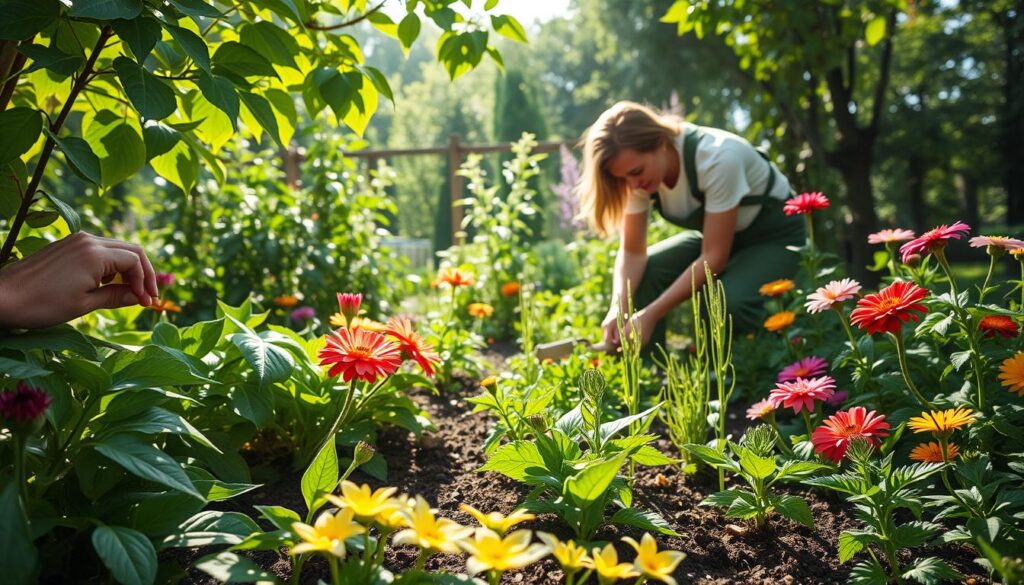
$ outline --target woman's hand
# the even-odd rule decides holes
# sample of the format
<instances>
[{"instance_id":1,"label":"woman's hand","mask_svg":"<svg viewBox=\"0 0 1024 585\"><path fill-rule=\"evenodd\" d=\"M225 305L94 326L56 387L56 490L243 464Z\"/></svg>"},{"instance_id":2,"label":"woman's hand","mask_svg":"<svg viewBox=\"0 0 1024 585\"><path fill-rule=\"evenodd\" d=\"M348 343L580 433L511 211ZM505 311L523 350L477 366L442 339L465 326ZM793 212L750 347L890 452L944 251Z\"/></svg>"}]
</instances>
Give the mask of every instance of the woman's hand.
<instances>
[{"instance_id":1,"label":"woman's hand","mask_svg":"<svg viewBox=\"0 0 1024 585\"><path fill-rule=\"evenodd\" d=\"M618 348L620 342L617 321L618 307L612 307L608 312L602 323L602 342L606 345L613 348Z\"/></svg>"},{"instance_id":2,"label":"woman's hand","mask_svg":"<svg viewBox=\"0 0 1024 585\"><path fill-rule=\"evenodd\" d=\"M625 324L622 335L628 337L633 335L633 329L638 329L640 334L641 342L641 347L646 346L650 339L660 317L647 308L635 312L629 320Z\"/></svg>"},{"instance_id":3,"label":"woman's hand","mask_svg":"<svg viewBox=\"0 0 1024 585\"><path fill-rule=\"evenodd\" d=\"M0 327L21 328L35 328L56 325L101 308L118 308L134 304L149 306L158 293L154 269L141 247L135 244L79 232L60 241L50 244L29 257L9 265L0 272ZM119 274L124 283L111 283Z\"/></svg>"}]
</instances>

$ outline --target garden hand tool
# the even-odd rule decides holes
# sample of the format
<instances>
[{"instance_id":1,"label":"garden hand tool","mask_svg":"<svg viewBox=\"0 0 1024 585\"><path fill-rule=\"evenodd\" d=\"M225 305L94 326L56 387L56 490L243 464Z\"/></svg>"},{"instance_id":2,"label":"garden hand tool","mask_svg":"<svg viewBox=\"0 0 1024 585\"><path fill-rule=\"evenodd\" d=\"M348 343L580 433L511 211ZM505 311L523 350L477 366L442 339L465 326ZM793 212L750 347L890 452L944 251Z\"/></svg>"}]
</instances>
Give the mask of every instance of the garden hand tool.
<instances>
[{"instance_id":1,"label":"garden hand tool","mask_svg":"<svg viewBox=\"0 0 1024 585\"><path fill-rule=\"evenodd\" d=\"M602 342L591 344L584 338L570 338L537 345L535 349L535 354L537 358L543 360L547 359L558 360L569 356L577 345L586 344L589 351L608 353L617 352L618 348Z\"/></svg>"}]
</instances>

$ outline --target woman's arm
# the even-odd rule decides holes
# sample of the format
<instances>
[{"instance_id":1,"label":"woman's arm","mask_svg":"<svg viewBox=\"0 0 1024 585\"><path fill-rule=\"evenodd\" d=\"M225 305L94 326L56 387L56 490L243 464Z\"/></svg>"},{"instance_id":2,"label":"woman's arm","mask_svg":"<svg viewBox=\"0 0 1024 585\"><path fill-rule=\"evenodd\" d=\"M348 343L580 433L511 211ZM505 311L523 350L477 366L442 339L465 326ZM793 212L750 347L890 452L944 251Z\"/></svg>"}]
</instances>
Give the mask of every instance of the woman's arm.
<instances>
[{"instance_id":1,"label":"woman's arm","mask_svg":"<svg viewBox=\"0 0 1024 585\"><path fill-rule=\"evenodd\" d=\"M602 337L604 342L616 346L620 343L616 323L616 316L620 311L627 315L627 282L630 297L634 294L645 272L647 259L647 241L648 212L623 215L620 237L620 244L613 273L613 288L609 309L602 323Z\"/></svg>"}]
</instances>

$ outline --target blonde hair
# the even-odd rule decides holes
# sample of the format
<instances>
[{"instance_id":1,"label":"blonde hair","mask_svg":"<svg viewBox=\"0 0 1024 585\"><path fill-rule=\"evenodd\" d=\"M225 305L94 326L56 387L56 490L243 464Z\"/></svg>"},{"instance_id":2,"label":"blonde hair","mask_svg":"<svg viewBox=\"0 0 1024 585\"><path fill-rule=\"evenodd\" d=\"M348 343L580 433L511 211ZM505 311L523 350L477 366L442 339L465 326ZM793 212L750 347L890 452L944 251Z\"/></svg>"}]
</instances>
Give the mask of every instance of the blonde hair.
<instances>
[{"instance_id":1,"label":"blonde hair","mask_svg":"<svg viewBox=\"0 0 1024 585\"><path fill-rule=\"evenodd\" d=\"M643 154L656 150L667 139L673 139L682 132L683 119L675 115L661 114L646 106L628 101L620 101L601 114L595 122L584 132L579 144L583 151L583 166L581 177L574 190L579 202L579 218L588 221L600 236L604 236L617 229L622 216L627 193L626 182L611 175L607 165L627 148Z\"/></svg>"}]
</instances>

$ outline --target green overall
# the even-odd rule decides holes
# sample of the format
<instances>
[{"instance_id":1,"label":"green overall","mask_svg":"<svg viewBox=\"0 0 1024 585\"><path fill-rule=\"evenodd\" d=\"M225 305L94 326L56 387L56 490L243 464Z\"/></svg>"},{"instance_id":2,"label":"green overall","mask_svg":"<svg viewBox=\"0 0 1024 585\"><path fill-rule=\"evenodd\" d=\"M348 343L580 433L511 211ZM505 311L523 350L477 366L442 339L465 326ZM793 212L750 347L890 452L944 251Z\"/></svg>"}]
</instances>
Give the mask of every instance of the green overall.
<instances>
[{"instance_id":1,"label":"green overall","mask_svg":"<svg viewBox=\"0 0 1024 585\"><path fill-rule=\"evenodd\" d=\"M720 277L724 287L728 309L733 318L735 332L742 333L753 331L761 327L765 318L764 303L758 289L765 283L782 278L791 278L796 274L799 258L796 253L786 250L786 246L802 246L805 242L807 231L802 217L784 215L782 201L769 195L775 182L775 172L772 168L764 194L744 196L739 206L762 205L761 209L748 228L736 232L727 265ZM694 263L701 254L703 235L704 209L700 208L684 218L669 217L662 211L658 192L651 195L655 209L669 222L689 230L664 240L649 248L644 276L634 295L635 307L646 307L675 282L687 267ZM704 136L698 126L687 131L684 141L683 158L690 193L703 205L705 198L699 188L696 174L695 155L698 143ZM663 318L652 333L648 347L665 343L666 324ZM766 163L771 166L767 156L761 153Z\"/></svg>"}]
</instances>

